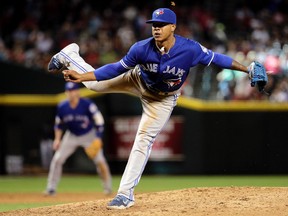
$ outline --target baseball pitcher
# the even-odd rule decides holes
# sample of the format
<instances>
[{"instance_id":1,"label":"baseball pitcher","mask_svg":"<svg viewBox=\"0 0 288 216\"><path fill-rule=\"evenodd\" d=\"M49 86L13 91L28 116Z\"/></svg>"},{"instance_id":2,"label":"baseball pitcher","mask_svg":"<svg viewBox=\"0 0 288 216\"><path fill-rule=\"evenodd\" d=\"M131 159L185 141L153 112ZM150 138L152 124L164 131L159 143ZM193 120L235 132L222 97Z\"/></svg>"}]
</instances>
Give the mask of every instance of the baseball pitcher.
<instances>
[{"instance_id":1,"label":"baseball pitcher","mask_svg":"<svg viewBox=\"0 0 288 216\"><path fill-rule=\"evenodd\" d=\"M77 83L82 81L86 87L98 92L126 92L139 96L143 107L142 116L130 155L120 183L117 195L112 201L108 203L107 209L125 209L134 205L134 189L139 182L149 157L154 141L168 120L177 102L180 92L181 87L188 75L190 68L200 64L208 66L214 64L222 68L227 68L240 71L249 74L249 68L225 55L214 52L203 46L198 42L181 36L174 33L176 28L176 15L171 9L165 8L159 8L153 12L152 19L146 22L151 24L152 32L152 37L135 43L121 60L117 62L105 65L97 69L95 69L86 63L79 55L79 49L78 45L74 43L69 45L53 56L48 66L49 72L58 72L62 70L65 65L69 70L63 70L65 80ZM261 82L261 91L267 82L267 76L264 70L258 70L263 72L256 81L255 86ZM254 73L250 73L253 77Z\"/></svg>"}]
</instances>

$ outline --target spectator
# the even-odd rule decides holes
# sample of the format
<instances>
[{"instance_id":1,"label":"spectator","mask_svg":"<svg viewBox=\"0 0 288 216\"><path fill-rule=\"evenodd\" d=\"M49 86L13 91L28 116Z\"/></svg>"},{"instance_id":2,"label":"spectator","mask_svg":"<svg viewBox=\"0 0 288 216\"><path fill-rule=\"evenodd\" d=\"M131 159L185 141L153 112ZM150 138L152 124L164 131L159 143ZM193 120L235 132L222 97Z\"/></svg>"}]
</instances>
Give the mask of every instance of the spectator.
<instances>
[{"instance_id":1,"label":"spectator","mask_svg":"<svg viewBox=\"0 0 288 216\"><path fill-rule=\"evenodd\" d=\"M138 3L129 1L120 3L116 0L112 0L110 5L98 4L91 0L83 0L73 1L69 4L64 0L39 1L35 0L21 1L17 3L5 1L1 4L0 23L0 37L4 41L0 51L0 58L6 61L15 62L29 67L34 66L41 68L46 68L48 55L52 56L55 51L61 49L72 42L76 41L80 43L87 39L86 48L87 61L92 65L98 67L108 62L116 61L126 53L128 47L135 41L145 38L150 35L150 30L145 23L151 12L149 7L143 8L136 7ZM185 5L180 2L176 7L176 12L179 20L177 33L191 39L198 40L205 46L218 52L232 56L238 52L242 52L246 57L252 50L261 63L268 62L267 70L272 70L276 73L288 75L288 58L285 43L287 43L288 34L287 13L283 8L287 8L287 1L252 2L241 3L241 1L230 2L221 6L210 1L196 2L185 1ZM275 50L274 44L278 44L278 54L269 52ZM271 69L272 65L277 61L277 68ZM87 48L93 46L94 53ZM216 95L211 92L209 97ZM121 6L121 11L115 10ZM216 81L213 76L212 82Z\"/></svg>"}]
</instances>

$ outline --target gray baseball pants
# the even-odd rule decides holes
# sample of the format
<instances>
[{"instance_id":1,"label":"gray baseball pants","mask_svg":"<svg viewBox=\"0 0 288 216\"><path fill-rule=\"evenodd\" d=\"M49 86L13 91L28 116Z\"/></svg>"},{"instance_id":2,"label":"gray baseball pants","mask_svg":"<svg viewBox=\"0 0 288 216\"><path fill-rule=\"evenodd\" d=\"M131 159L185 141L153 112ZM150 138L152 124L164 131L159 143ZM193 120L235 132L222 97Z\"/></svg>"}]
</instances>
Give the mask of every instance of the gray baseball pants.
<instances>
[{"instance_id":1,"label":"gray baseball pants","mask_svg":"<svg viewBox=\"0 0 288 216\"><path fill-rule=\"evenodd\" d=\"M143 109L141 118L130 155L118 189L118 193L134 201L134 189L139 182L149 157L151 152L153 143L156 138L169 119L173 110L176 105L179 95L178 91L170 95L159 95L150 91L147 88L141 78L138 66L133 69L128 71L127 72L109 80L101 81L96 81L82 82L87 88L97 92L106 93L120 93L120 92L132 94L138 96L141 101ZM79 54L79 47L75 44L71 44L66 47L57 55L56 55L60 62L66 65L68 69L77 71L79 73L91 72L95 70L91 65L87 64L83 58Z\"/></svg>"}]
</instances>

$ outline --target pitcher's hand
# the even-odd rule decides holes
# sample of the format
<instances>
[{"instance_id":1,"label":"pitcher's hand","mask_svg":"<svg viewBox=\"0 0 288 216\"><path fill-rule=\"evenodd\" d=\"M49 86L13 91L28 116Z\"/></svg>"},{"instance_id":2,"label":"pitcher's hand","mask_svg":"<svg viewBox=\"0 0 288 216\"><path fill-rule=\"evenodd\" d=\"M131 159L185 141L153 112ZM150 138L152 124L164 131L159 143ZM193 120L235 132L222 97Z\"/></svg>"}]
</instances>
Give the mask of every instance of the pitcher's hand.
<instances>
[{"instance_id":1,"label":"pitcher's hand","mask_svg":"<svg viewBox=\"0 0 288 216\"><path fill-rule=\"evenodd\" d=\"M96 81L96 76L95 78L94 72L88 72L83 74L79 74L79 73L73 70L65 70L62 72L64 77L65 81L70 82L80 83L86 81Z\"/></svg>"},{"instance_id":2,"label":"pitcher's hand","mask_svg":"<svg viewBox=\"0 0 288 216\"><path fill-rule=\"evenodd\" d=\"M65 81L69 82L73 82L78 83L82 82L81 76L82 75L73 70L63 70L63 73L62 71Z\"/></svg>"}]
</instances>

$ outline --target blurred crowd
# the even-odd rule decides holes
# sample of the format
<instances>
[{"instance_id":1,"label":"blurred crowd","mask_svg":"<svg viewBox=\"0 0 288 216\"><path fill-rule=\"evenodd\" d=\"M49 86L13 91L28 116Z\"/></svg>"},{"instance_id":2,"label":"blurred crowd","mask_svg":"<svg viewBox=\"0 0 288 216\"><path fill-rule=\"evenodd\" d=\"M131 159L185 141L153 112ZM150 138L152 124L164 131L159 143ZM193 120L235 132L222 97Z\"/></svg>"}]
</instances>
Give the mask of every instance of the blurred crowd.
<instances>
[{"instance_id":1,"label":"blurred crowd","mask_svg":"<svg viewBox=\"0 0 288 216\"><path fill-rule=\"evenodd\" d=\"M119 60L134 42L151 36L151 27L144 22L150 18L152 11L158 7L168 7L161 0L159 4L154 3L148 4L147 1L138 2L119 0L113 0L106 4L90 0L49 0L45 1L29 0L10 2L3 0L0 11L0 60L24 65L28 67L46 69L51 56L70 43L75 42L80 45L81 54L86 61L94 67ZM174 8L178 19L176 33L189 38L197 40L205 46L215 51L226 54L248 66L254 59L265 65L266 69L270 72L268 85L266 90L272 94L260 94L256 88L251 88L247 75L230 70L215 71L209 80L205 79L210 70L205 70L197 75L204 77L201 84L195 81L195 73L187 80L187 84L183 90L183 94L193 97L197 97L195 88L206 88L210 93L208 99L229 100L268 100L276 102L288 102L288 18L285 12L288 5L287 0L237 1L215 1L211 0L201 1L183 1ZM204 84L209 81L209 85Z\"/></svg>"}]
</instances>

